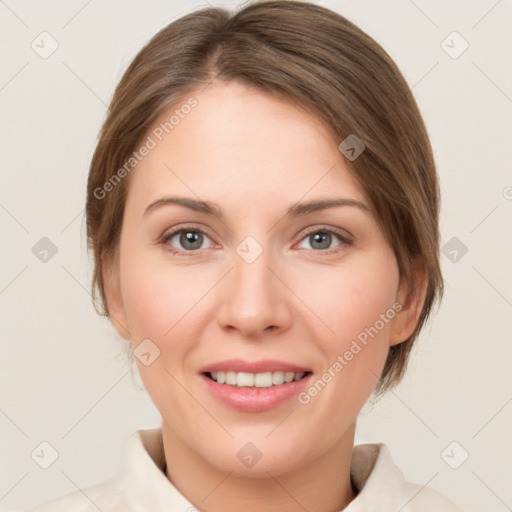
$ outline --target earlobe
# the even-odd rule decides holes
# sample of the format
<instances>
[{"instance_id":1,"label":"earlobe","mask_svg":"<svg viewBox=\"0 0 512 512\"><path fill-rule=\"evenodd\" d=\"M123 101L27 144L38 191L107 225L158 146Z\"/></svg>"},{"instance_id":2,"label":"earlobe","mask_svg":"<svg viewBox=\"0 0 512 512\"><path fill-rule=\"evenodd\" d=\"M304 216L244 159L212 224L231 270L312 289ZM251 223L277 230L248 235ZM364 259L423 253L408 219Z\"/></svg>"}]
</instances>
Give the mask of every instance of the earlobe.
<instances>
[{"instance_id":1,"label":"earlobe","mask_svg":"<svg viewBox=\"0 0 512 512\"><path fill-rule=\"evenodd\" d=\"M413 333L418 323L423 307L427 291L428 279L424 263L418 260L413 265L413 273L412 280L413 284L407 283L405 279L401 279L396 301L402 307L393 320L390 333L390 346L399 344L407 340Z\"/></svg>"},{"instance_id":2,"label":"earlobe","mask_svg":"<svg viewBox=\"0 0 512 512\"><path fill-rule=\"evenodd\" d=\"M131 339L129 331L127 327L126 316L122 297L118 267L117 254L116 255L105 257L102 264L102 270L105 293L107 300L110 321L118 333L123 339L127 340Z\"/></svg>"}]
</instances>

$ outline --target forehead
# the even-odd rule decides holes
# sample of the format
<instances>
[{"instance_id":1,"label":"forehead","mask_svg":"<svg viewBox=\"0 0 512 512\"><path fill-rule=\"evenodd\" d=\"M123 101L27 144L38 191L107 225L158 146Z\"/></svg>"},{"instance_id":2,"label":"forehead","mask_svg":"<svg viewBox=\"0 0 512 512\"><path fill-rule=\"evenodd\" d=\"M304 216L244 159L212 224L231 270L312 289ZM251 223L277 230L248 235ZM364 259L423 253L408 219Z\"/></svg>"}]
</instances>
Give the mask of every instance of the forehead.
<instances>
[{"instance_id":1,"label":"forehead","mask_svg":"<svg viewBox=\"0 0 512 512\"><path fill-rule=\"evenodd\" d=\"M275 199L282 200L284 206L304 198L317 197L342 196L364 201L364 192L350 172L331 133L319 119L289 101L236 82L212 84L202 91L195 91L164 111L147 132L152 148L136 167L130 179L129 201L139 203L139 207L165 193L179 193L237 205L245 209L277 206Z\"/></svg>"}]
</instances>

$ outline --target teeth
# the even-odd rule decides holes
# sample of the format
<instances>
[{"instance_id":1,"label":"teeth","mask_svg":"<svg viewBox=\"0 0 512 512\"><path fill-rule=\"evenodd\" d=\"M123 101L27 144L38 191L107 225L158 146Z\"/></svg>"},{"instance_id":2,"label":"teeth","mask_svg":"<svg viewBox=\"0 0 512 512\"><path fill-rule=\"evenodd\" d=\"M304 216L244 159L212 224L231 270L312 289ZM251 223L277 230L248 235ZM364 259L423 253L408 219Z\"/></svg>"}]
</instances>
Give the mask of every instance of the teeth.
<instances>
[{"instance_id":1,"label":"teeth","mask_svg":"<svg viewBox=\"0 0 512 512\"><path fill-rule=\"evenodd\" d=\"M250 387L254 386L255 382L255 375L251 373L242 372L238 372L236 376L237 384L238 387L246 386Z\"/></svg>"},{"instance_id":2,"label":"teeth","mask_svg":"<svg viewBox=\"0 0 512 512\"><path fill-rule=\"evenodd\" d=\"M280 371L276 372L255 373L227 371L228 372L219 371L217 372L211 372L210 374L213 380L219 383L240 387L252 387L267 388L272 386L299 380L306 374L303 372L296 373L292 372L284 372Z\"/></svg>"},{"instance_id":3,"label":"teeth","mask_svg":"<svg viewBox=\"0 0 512 512\"><path fill-rule=\"evenodd\" d=\"M285 379L285 377L284 372L274 372L272 375L272 384L275 385L280 385L284 383Z\"/></svg>"}]
</instances>

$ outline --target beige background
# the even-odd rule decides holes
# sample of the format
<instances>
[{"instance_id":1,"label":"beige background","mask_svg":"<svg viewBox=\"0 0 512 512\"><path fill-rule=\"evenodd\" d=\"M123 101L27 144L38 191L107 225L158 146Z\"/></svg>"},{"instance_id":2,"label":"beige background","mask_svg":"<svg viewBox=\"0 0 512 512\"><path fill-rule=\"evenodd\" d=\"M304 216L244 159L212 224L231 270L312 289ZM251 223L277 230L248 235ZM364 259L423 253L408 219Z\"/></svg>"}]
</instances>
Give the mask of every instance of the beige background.
<instances>
[{"instance_id":1,"label":"beige background","mask_svg":"<svg viewBox=\"0 0 512 512\"><path fill-rule=\"evenodd\" d=\"M178 1L5 1L0 2L0 45L3 59L0 68L1 149L0 220L2 245L0 271L1 346L0 373L0 509L22 509L102 481L117 473L127 437L135 430L159 425L159 415L137 379L132 379L112 326L94 314L89 294L90 268L85 248L83 210L87 168L108 101L125 67L143 44L166 23L206 3ZM408 479L439 489L467 510L493 512L512 510L511 463L512 386L510 378L512 297L512 180L511 159L512 131L511 0L440 1L429 0L316 1L347 16L382 44L402 69L422 109L435 151L443 192L442 232L444 245L454 237L442 260L448 290L442 308L421 339L404 382L372 408L366 405L358 423L357 442L385 442ZM29 455L44 440L60 453L55 463L44 471ZM45 30L58 42L58 49L45 60L31 48L32 41L42 46L39 34ZM45 264L31 250L42 237L48 237L58 250ZM453 35L443 42L455 30L470 46L457 58L452 58L465 44ZM470 456L457 470L450 467L461 462L465 449ZM441 454L452 441L457 442L443 459ZM44 48L51 49L51 39L46 36ZM233 7L236 2L210 2ZM462 257L461 244L468 248Z\"/></svg>"}]
</instances>

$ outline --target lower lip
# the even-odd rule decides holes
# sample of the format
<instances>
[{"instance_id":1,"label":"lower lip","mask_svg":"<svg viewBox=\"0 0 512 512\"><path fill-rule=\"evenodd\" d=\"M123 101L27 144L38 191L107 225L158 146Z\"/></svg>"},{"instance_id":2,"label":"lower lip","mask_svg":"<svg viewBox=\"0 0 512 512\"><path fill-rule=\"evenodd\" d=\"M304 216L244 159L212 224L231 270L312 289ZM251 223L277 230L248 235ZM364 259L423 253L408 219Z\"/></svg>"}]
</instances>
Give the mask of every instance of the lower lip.
<instances>
[{"instance_id":1,"label":"lower lip","mask_svg":"<svg viewBox=\"0 0 512 512\"><path fill-rule=\"evenodd\" d=\"M222 402L235 409L246 412L262 412L273 408L288 400L293 396L296 395L305 387L312 376L311 374L299 380L266 388L246 387L238 387L225 384L221 384L211 379L202 373L201 378L203 379L211 393Z\"/></svg>"}]
</instances>

